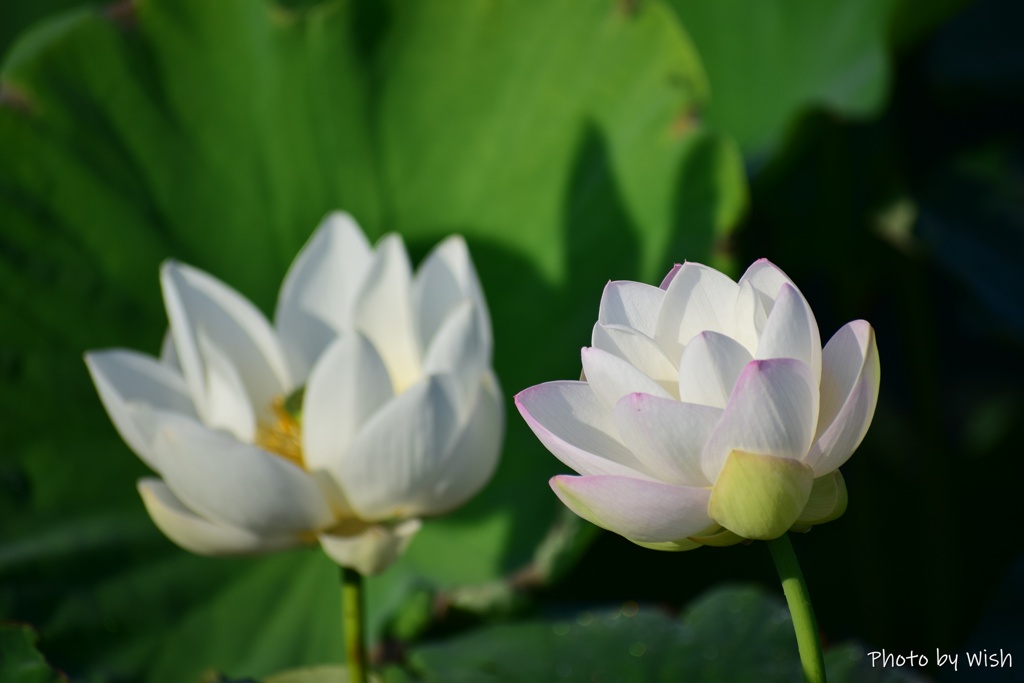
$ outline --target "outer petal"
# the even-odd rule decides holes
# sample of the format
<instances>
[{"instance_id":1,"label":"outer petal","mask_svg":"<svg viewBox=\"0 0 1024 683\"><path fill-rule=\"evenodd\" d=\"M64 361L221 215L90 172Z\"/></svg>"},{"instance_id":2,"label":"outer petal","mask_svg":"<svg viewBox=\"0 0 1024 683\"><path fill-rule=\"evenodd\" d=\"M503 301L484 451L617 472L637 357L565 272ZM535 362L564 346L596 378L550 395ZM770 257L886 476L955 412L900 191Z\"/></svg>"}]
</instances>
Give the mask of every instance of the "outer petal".
<instances>
[{"instance_id":1,"label":"outer petal","mask_svg":"<svg viewBox=\"0 0 1024 683\"><path fill-rule=\"evenodd\" d=\"M655 381L629 363L614 355L596 348L584 348L581 353L582 364L585 377L596 395L605 405L610 413L621 398L631 393L640 392L664 398L672 398L671 394Z\"/></svg>"},{"instance_id":2,"label":"outer petal","mask_svg":"<svg viewBox=\"0 0 1024 683\"><path fill-rule=\"evenodd\" d=\"M729 456L712 490L708 510L716 522L740 536L751 539L768 540L781 536L795 523L807 504L812 489L813 475L811 468L804 463L788 458L733 451Z\"/></svg>"},{"instance_id":3,"label":"outer petal","mask_svg":"<svg viewBox=\"0 0 1024 683\"><path fill-rule=\"evenodd\" d=\"M694 337L686 347L680 359L677 378L678 384L678 393L681 401L719 408L724 408L742 371L752 358L743 346L729 337L715 332L703 332Z\"/></svg>"},{"instance_id":4,"label":"outer petal","mask_svg":"<svg viewBox=\"0 0 1024 683\"><path fill-rule=\"evenodd\" d=\"M654 336L659 312L665 297L664 290L646 284L629 281L612 281L607 284L601 298L598 321L602 323L630 327L650 337Z\"/></svg>"},{"instance_id":5,"label":"outer petal","mask_svg":"<svg viewBox=\"0 0 1024 683\"><path fill-rule=\"evenodd\" d=\"M703 488L675 486L662 483L615 476L591 476L581 477L561 475L550 479L551 487L566 506L578 515L600 527L615 532L634 542L646 544L679 541L706 529L713 523L707 512L710 491Z\"/></svg>"},{"instance_id":6,"label":"outer petal","mask_svg":"<svg viewBox=\"0 0 1024 683\"><path fill-rule=\"evenodd\" d=\"M220 281L197 269L168 260L161 268L161 284L175 346L190 393L199 413L205 417L208 406L206 373L197 339L197 330L201 327L217 347L228 352L244 383L252 405L259 411L268 410L272 400L291 386L291 379L283 354L273 331L264 317L249 301Z\"/></svg>"},{"instance_id":7,"label":"outer petal","mask_svg":"<svg viewBox=\"0 0 1024 683\"><path fill-rule=\"evenodd\" d=\"M659 286L660 289L667 290L672 281L683 266L683 264L676 263L673 266L664 277Z\"/></svg>"},{"instance_id":8,"label":"outer petal","mask_svg":"<svg viewBox=\"0 0 1024 683\"><path fill-rule=\"evenodd\" d=\"M820 337L816 321L810 308L803 296L794 286L784 283L780 288L777 298L762 332L755 356L757 359L780 358L792 358L805 362L811 369L817 384L820 380L821 372L822 354Z\"/></svg>"},{"instance_id":9,"label":"outer petal","mask_svg":"<svg viewBox=\"0 0 1024 683\"><path fill-rule=\"evenodd\" d=\"M492 345L490 317L477 274L473 266L465 240L460 236L454 235L445 239L434 248L423 261L416 273L413 284L413 303L417 318L421 344L427 348L455 306L468 299L474 303L479 335L486 353L487 362L489 364Z\"/></svg>"},{"instance_id":10,"label":"outer petal","mask_svg":"<svg viewBox=\"0 0 1024 683\"><path fill-rule=\"evenodd\" d=\"M371 340L385 362L396 393L400 393L420 377L420 349L412 310L411 289L411 270L405 247L399 236L390 233L378 243L373 261L357 296L355 307L355 326Z\"/></svg>"},{"instance_id":11,"label":"outer petal","mask_svg":"<svg viewBox=\"0 0 1024 683\"><path fill-rule=\"evenodd\" d=\"M158 528L177 545L191 552L203 555L239 555L264 553L303 544L303 539L296 535L268 536L255 534L245 530L208 521L191 512L171 491L161 480L154 478L143 478L138 483L138 489L148 513Z\"/></svg>"},{"instance_id":12,"label":"outer petal","mask_svg":"<svg viewBox=\"0 0 1024 683\"><path fill-rule=\"evenodd\" d=\"M676 485L701 487L711 485L701 468L701 457L703 449L722 413L721 409L664 399L636 392L625 397L616 405L615 416L622 440L635 456L640 460L662 481Z\"/></svg>"},{"instance_id":13,"label":"outer petal","mask_svg":"<svg viewBox=\"0 0 1024 683\"><path fill-rule=\"evenodd\" d=\"M457 418L451 398L438 378L428 377L414 385L377 411L359 433L342 460L340 480L350 503L361 519L372 521L418 516L420 498L432 486L443 469L456 435Z\"/></svg>"},{"instance_id":14,"label":"outer petal","mask_svg":"<svg viewBox=\"0 0 1024 683\"><path fill-rule=\"evenodd\" d=\"M296 383L302 383L318 357L342 329L351 327L353 300L371 262L371 248L365 236L351 216L346 213L333 212L324 219L296 257L283 282L276 306L275 323L281 341L287 352Z\"/></svg>"},{"instance_id":15,"label":"outer petal","mask_svg":"<svg viewBox=\"0 0 1024 683\"><path fill-rule=\"evenodd\" d=\"M726 547L740 543L748 539L728 530L715 523L714 531L703 534L689 537L690 541L702 545L706 545L714 547Z\"/></svg>"},{"instance_id":16,"label":"outer petal","mask_svg":"<svg viewBox=\"0 0 1024 683\"><path fill-rule=\"evenodd\" d=\"M479 491L491 477L498 464L504 433L504 412L502 395L496 376L489 370L484 374L474 400L472 413L443 460L437 464L436 476L432 482L424 482L417 495L410 503L415 503L416 514L429 515L441 514L461 505Z\"/></svg>"},{"instance_id":17,"label":"outer petal","mask_svg":"<svg viewBox=\"0 0 1024 683\"><path fill-rule=\"evenodd\" d=\"M520 392L515 398L517 408L531 429L548 450L569 467L583 475L614 475L645 479L652 479L647 469L619 440L612 415L599 400L586 382L568 381L556 381L534 386Z\"/></svg>"},{"instance_id":18,"label":"outer petal","mask_svg":"<svg viewBox=\"0 0 1024 683\"><path fill-rule=\"evenodd\" d=\"M368 339L358 332L350 330L326 349L312 370L303 401L302 433L304 461L310 470L326 470L343 488L342 463L347 452L360 429L393 396L391 382L382 359Z\"/></svg>"},{"instance_id":19,"label":"outer petal","mask_svg":"<svg viewBox=\"0 0 1024 683\"><path fill-rule=\"evenodd\" d=\"M176 412L195 418L196 413L183 378L168 367L143 354L127 350L106 350L86 353L85 361L102 402L115 427L128 446L148 465L155 470L160 471L158 462L152 452L147 435L134 420L132 412L126 409L129 404L140 403L161 410Z\"/></svg>"},{"instance_id":20,"label":"outer petal","mask_svg":"<svg viewBox=\"0 0 1024 683\"><path fill-rule=\"evenodd\" d=\"M866 321L854 321L841 328L828 343L823 352L823 368L821 386L821 412L818 422L817 437L807 458L818 476L838 469L852 454L860 444L871 422L877 401L880 378L879 358L873 329Z\"/></svg>"},{"instance_id":21,"label":"outer petal","mask_svg":"<svg viewBox=\"0 0 1024 683\"><path fill-rule=\"evenodd\" d=\"M460 417L466 415L471 408L470 402L477 393L481 377L489 362L489 352L486 339L482 337L478 310L468 298L454 307L433 338L423 361L423 374L451 375L457 389L457 407Z\"/></svg>"},{"instance_id":22,"label":"outer petal","mask_svg":"<svg viewBox=\"0 0 1024 683\"><path fill-rule=\"evenodd\" d=\"M322 548L329 557L341 566L352 568L365 576L376 575L388 567L402 555L414 536L421 527L420 519L408 519L396 525L379 524L360 526L351 533L345 533L345 529L320 534L319 539Z\"/></svg>"},{"instance_id":23,"label":"outer petal","mask_svg":"<svg viewBox=\"0 0 1024 683\"><path fill-rule=\"evenodd\" d=\"M810 370L804 363L790 359L773 359L750 362L741 373L721 419L705 448L703 462L704 471L710 481L716 481L729 453L735 450L802 460L810 446L818 416L818 391Z\"/></svg>"},{"instance_id":24,"label":"outer petal","mask_svg":"<svg viewBox=\"0 0 1024 683\"><path fill-rule=\"evenodd\" d=\"M848 494L844 479L838 470L837 470L814 480L809 498L797 521L797 526L808 526L822 524L832 521L840 517L846 511L848 500Z\"/></svg>"},{"instance_id":25,"label":"outer petal","mask_svg":"<svg viewBox=\"0 0 1024 683\"><path fill-rule=\"evenodd\" d=\"M159 428L152 448L161 462L165 483L187 507L203 518L264 536L281 536L319 529L332 524L333 516L323 495L314 480L302 470L281 458L248 444L240 443L223 432L211 430L193 420L168 413L159 414Z\"/></svg>"},{"instance_id":26,"label":"outer petal","mask_svg":"<svg viewBox=\"0 0 1024 683\"><path fill-rule=\"evenodd\" d=\"M592 337L592 347L612 354L622 359L656 382L673 395L678 389L678 371L652 338L632 328L621 325L599 323L594 326Z\"/></svg>"},{"instance_id":27,"label":"outer petal","mask_svg":"<svg viewBox=\"0 0 1024 683\"><path fill-rule=\"evenodd\" d=\"M672 360L679 358L685 345L696 335L707 330L729 335L733 332L735 302L739 291L738 285L725 275L716 270L700 264L687 262L683 265L669 284L659 316L654 337Z\"/></svg>"}]
</instances>

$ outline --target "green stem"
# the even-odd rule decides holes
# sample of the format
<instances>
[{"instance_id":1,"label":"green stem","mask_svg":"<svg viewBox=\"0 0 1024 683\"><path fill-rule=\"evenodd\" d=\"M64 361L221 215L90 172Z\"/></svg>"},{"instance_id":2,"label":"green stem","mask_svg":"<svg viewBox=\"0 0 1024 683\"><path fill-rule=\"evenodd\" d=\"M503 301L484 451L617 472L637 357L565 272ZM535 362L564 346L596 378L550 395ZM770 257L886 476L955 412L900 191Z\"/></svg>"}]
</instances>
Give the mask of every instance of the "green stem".
<instances>
[{"instance_id":1,"label":"green stem","mask_svg":"<svg viewBox=\"0 0 1024 683\"><path fill-rule=\"evenodd\" d=\"M789 537L785 535L766 542L771 553L782 584L792 618L805 680L808 683L826 683L826 677L823 654L813 609L805 581Z\"/></svg>"},{"instance_id":2,"label":"green stem","mask_svg":"<svg viewBox=\"0 0 1024 683\"><path fill-rule=\"evenodd\" d=\"M343 628L345 642L347 678L348 683L367 683L365 640L364 635L363 595L363 577L359 572L346 567L341 567Z\"/></svg>"}]
</instances>

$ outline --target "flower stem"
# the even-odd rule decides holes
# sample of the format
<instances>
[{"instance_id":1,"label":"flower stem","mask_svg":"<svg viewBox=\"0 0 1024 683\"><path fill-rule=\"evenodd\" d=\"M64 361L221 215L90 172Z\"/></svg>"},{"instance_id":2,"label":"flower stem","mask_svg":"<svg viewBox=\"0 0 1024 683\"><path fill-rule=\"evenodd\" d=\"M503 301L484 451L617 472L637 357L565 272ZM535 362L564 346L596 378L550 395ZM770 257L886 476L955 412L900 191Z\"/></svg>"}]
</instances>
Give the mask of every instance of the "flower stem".
<instances>
[{"instance_id":1,"label":"flower stem","mask_svg":"<svg viewBox=\"0 0 1024 683\"><path fill-rule=\"evenodd\" d=\"M826 677L823 654L813 609L805 581L788 534L784 534L780 537L766 542L773 558L786 596L794 627L805 681L809 683L826 683Z\"/></svg>"},{"instance_id":2,"label":"flower stem","mask_svg":"<svg viewBox=\"0 0 1024 683\"><path fill-rule=\"evenodd\" d=\"M343 628L346 652L347 683L367 683L363 604L363 577L358 571L345 567L341 567Z\"/></svg>"}]
</instances>

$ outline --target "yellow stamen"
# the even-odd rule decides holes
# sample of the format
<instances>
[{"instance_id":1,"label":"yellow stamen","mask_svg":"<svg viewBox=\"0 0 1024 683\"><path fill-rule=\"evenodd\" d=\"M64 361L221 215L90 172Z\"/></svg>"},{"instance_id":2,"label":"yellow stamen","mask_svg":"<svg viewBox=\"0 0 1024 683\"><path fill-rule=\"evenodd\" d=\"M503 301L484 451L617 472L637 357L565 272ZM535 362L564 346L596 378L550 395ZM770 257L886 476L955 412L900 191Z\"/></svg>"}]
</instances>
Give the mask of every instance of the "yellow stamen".
<instances>
[{"instance_id":1,"label":"yellow stamen","mask_svg":"<svg viewBox=\"0 0 1024 683\"><path fill-rule=\"evenodd\" d=\"M304 469L305 465L302 451L301 428L299 420L285 408L285 396L275 398L271 406L274 417L273 421L260 420L257 425L255 443L262 448L275 454Z\"/></svg>"}]
</instances>

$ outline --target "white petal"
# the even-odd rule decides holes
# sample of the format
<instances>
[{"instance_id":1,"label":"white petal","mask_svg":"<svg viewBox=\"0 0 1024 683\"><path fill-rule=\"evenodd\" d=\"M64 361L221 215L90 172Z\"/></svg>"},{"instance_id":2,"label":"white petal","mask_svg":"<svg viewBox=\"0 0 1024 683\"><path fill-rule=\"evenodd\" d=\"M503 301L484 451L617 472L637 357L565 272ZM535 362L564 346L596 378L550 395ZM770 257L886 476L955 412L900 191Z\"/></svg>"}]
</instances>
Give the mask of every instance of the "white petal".
<instances>
[{"instance_id":1,"label":"white petal","mask_svg":"<svg viewBox=\"0 0 1024 683\"><path fill-rule=\"evenodd\" d=\"M630 327L650 337L654 336L657 318L665 296L664 290L646 284L629 281L612 281L607 284L601 298L598 321L602 323Z\"/></svg>"},{"instance_id":2,"label":"white petal","mask_svg":"<svg viewBox=\"0 0 1024 683\"><path fill-rule=\"evenodd\" d=\"M879 359L873 328L865 321L854 321L844 326L833 336L824 349L821 388L821 408L816 439L808 456L808 463L812 465L817 476L836 470L845 463L860 444L871 422L877 402L880 377Z\"/></svg>"},{"instance_id":3,"label":"white petal","mask_svg":"<svg viewBox=\"0 0 1024 683\"><path fill-rule=\"evenodd\" d=\"M701 462L703 449L722 414L722 409L658 398L644 394L632 394L623 398L616 407L615 416L622 440L635 456L640 460L662 481L677 485L702 487L712 484L703 473Z\"/></svg>"},{"instance_id":4,"label":"white petal","mask_svg":"<svg viewBox=\"0 0 1024 683\"><path fill-rule=\"evenodd\" d=\"M791 359L771 359L751 362L745 367L738 380L723 414L706 447L703 456L704 471L710 481L715 482L729 453L734 449L755 454L771 455L803 460L811 444L818 416L818 391L810 369L804 363Z\"/></svg>"},{"instance_id":5,"label":"white petal","mask_svg":"<svg viewBox=\"0 0 1024 683\"><path fill-rule=\"evenodd\" d=\"M681 401L720 408L725 407L741 372L752 358L743 346L729 337L715 332L703 332L692 339L684 350L679 362L678 379L678 391Z\"/></svg>"},{"instance_id":6,"label":"white petal","mask_svg":"<svg viewBox=\"0 0 1024 683\"><path fill-rule=\"evenodd\" d=\"M342 487L342 461L360 429L393 396L391 381L382 360L368 339L356 331L349 330L326 349L312 369L303 399L302 422L303 457L309 470L326 470Z\"/></svg>"},{"instance_id":7,"label":"white petal","mask_svg":"<svg viewBox=\"0 0 1024 683\"><path fill-rule=\"evenodd\" d=\"M417 514L436 515L457 508L478 492L489 480L497 467L504 435L504 410L501 392L495 375L490 370L483 375L479 390L474 398L472 413L443 460L438 463L436 476L430 485L421 487L415 499Z\"/></svg>"},{"instance_id":8,"label":"white petal","mask_svg":"<svg viewBox=\"0 0 1024 683\"><path fill-rule=\"evenodd\" d=\"M420 377L420 349L413 318L411 295L411 269L404 245L399 235L389 234L378 243L372 263L355 302L355 327L370 339L385 362L396 393L400 393Z\"/></svg>"},{"instance_id":9,"label":"white petal","mask_svg":"<svg viewBox=\"0 0 1024 683\"><path fill-rule=\"evenodd\" d=\"M744 346L752 357L756 353L761 333L767 321L767 316L764 302L750 282L741 280L734 311L734 331L733 338Z\"/></svg>"},{"instance_id":10,"label":"white petal","mask_svg":"<svg viewBox=\"0 0 1024 683\"><path fill-rule=\"evenodd\" d=\"M816 384L821 380L821 341L816 321L808 304L800 292L792 285L784 283L780 289L774 305L763 329L755 357L756 359L783 358L791 358L802 361L811 368Z\"/></svg>"},{"instance_id":11,"label":"white petal","mask_svg":"<svg viewBox=\"0 0 1024 683\"><path fill-rule=\"evenodd\" d=\"M476 395L481 376L490 360L485 338L481 336L478 310L470 300L465 300L452 310L432 340L423 362L423 374L449 375L454 379L457 390L458 412L461 417L471 410L470 401Z\"/></svg>"},{"instance_id":12,"label":"white petal","mask_svg":"<svg viewBox=\"0 0 1024 683\"><path fill-rule=\"evenodd\" d=\"M515 397L516 406L528 425L545 447L561 461L578 473L585 475L605 474L648 479L652 478L648 470L619 440L611 412L606 409L586 382L568 381L557 381L534 386L524 390Z\"/></svg>"},{"instance_id":13,"label":"white petal","mask_svg":"<svg viewBox=\"0 0 1024 683\"><path fill-rule=\"evenodd\" d=\"M302 544L302 539L296 535L268 536L255 534L241 529L212 522L198 516L187 508L161 480L153 478L145 478L138 481L138 489L148 513L157 527L173 542L184 549L197 554L218 556L255 554L279 550Z\"/></svg>"},{"instance_id":14,"label":"white petal","mask_svg":"<svg viewBox=\"0 0 1024 683\"><path fill-rule=\"evenodd\" d=\"M161 268L161 284L175 346L190 393L199 413L205 417L208 402L204 368L196 337L198 328L202 327L212 342L230 356L244 383L250 399L258 414L268 410L273 399L291 387L291 378L275 334L264 317L249 301L217 279L197 269L168 260Z\"/></svg>"},{"instance_id":15,"label":"white petal","mask_svg":"<svg viewBox=\"0 0 1024 683\"><path fill-rule=\"evenodd\" d=\"M655 338L673 361L679 358L683 348L695 335L707 330L729 335L733 331L734 319L734 308L739 289L738 285L725 275L714 269L700 264L687 262L683 265L669 284L657 323Z\"/></svg>"},{"instance_id":16,"label":"white petal","mask_svg":"<svg viewBox=\"0 0 1024 683\"><path fill-rule=\"evenodd\" d=\"M225 351L217 346L207 335L203 327L199 327L196 331L197 346L205 368L206 402L204 414L204 421L207 426L226 430L242 441L252 442L256 427L256 418L240 374Z\"/></svg>"},{"instance_id":17,"label":"white petal","mask_svg":"<svg viewBox=\"0 0 1024 683\"><path fill-rule=\"evenodd\" d=\"M333 212L324 219L293 261L280 290L275 313L275 324L293 370L293 376L297 384L302 384L316 360L342 329L351 327L353 302L371 261L370 245L356 222L347 213Z\"/></svg>"},{"instance_id":18,"label":"white petal","mask_svg":"<svg viewBox=\"0 0 1024 683\"><path fill-rule=\"evenodd\" d=\"M782 286L788 284L795 287L794 283L782 270L766 259L762 258L754 262L740 278L740 284L747 282L751 285L763 303L765 312L770 312L773 304L777 297Z\"/></svg>"},{"instance_id":19,"label":"white petal","mask_svg":"<svg viewBox=\"0 0 1024 683\"><path fill-rule=\"evenodd\" d=\"M160 417L160 426L152 447L161 461L165 483L187 507L206 519L261 535L278 536L320 529L332 523L333 516L318 486L308 474L281 458L248 444L241 443L223 432L211 430L193 420L164 412Z\"/></svg>"},{"instance_id":20,"label":"white petal","mask_svg":"<svg viewBox=\"0 0 1024 683\"><path fill-rule=\"evenodd\" d=\"M621 358L655 381L672 395L678 390L678 372L655 341L650 337L630 327L599 322L595 325L592 335L592 346Z\"/></svg>"},{"instance_id":21,"label":"white petal","mask_svg":"<svg viewBox=\"0 0 1024 683\"><path fill-rule=\"evenodd\" d=\"M615 532L635 542L654 543L677 541L705 530L713 523L707 512L710 490L702 488L681 486L616 476L591 476L579 477L563 475L551 478L550 485L565 505L578 515L600 527Z\"/></svg>"},{"instance_id":22,"label":"white petal","mask_svg":"<svg viewBox=\"0 0 1024 683\"><path fill-rule=\"evenodd\" d=\"M584 348L581 353L581 357L584 373L594 392L605 405L609 413L613 411L616 404L622 397L632 393L641 392L664 398L672 398L671 394L655 381L644 374L629 363L614 355L596 348Z\"/></svg>"},{"instance_id":23,"label":"white petal","mask_svg":"<svg viewBox=\"0 0 1024 683\"><path fill-rule=\"evenodd\" d=\"M418 532L422 525L419 519L408 519L397 525L375 524L366 526L349 535L338 533L323 533L319 535L319 540L324 551L333 561L342 566L354 569L364 576L372 576L378 574L395 562L405 551L414 536Z\"/></svg>"},{"instance_id":24,"label":"white petal","mask_svg":"<svg viewBox=\"0 0 1024 683\"><path fill-rule=\"evenodd\" d=\"M457 418L451 398L438 378L426 377L379 409L358 434L345 455L341 467L341 482L350 503L361 519L372 521L418 516L421 497L434 486L445 465L456 434Z\"/></svg>"},{"instance_id":25,"label":"white petal","mask_svg":"<svg viewBox=\"0 0 1024 683\"><path fill-rule=\"evenodd\" d=\"M684 264L675 263L673 266L664 277L659 286L660 289L667 290L672 281Z\"/></svg>"},{"instance_id":26,"label":"white petal","mask_svg":"<svg viewBox=\"0 0 1024 683\"><path fill-rule=\"evenodd\" d=\"M168 367L143 354L128 350L107 350L86 353L85 361L101 400L116 429L128 446L148 465L156 471L160 471L158 462L151 450L148 435L135 418L136 413L126 409L131 404L146 404L157 409L180 413L195 418L196 413L183 378Z\"/></svg>"},{"instance_id":27,"label":"white petal","mask_svg":"<svg viewBox=\"0 0 1024 683\"><path fill-rule=\"evenodd\" d=\"M479 280L464 240L461 236L453 235L440 242L426 257L416 272L413 284L413 306L417 317L421 343L426 348L456 306L467 299L473 302L481 338L489 364L492 345L490 317Z\"/></svg>"},{"instance_id":28,"label":"white petal","mask_svg":"<svg viewBox=\"0 0 1024 683\"><path fill-rule=\"evenodd\" d=\"M173 370L180 375L182 374L181 365L174 344L173 336L169 327L165 332L164 336L162 340L159 358L160 362Z\"/></svg>"}]
</instances>

